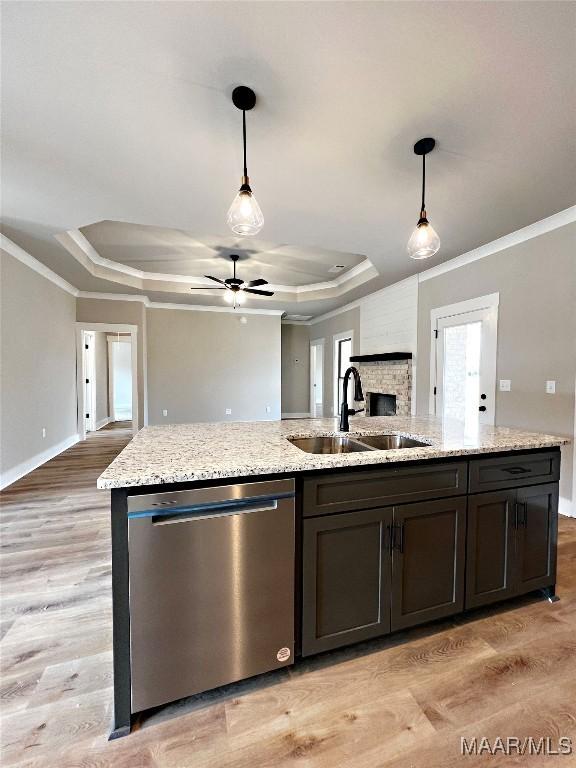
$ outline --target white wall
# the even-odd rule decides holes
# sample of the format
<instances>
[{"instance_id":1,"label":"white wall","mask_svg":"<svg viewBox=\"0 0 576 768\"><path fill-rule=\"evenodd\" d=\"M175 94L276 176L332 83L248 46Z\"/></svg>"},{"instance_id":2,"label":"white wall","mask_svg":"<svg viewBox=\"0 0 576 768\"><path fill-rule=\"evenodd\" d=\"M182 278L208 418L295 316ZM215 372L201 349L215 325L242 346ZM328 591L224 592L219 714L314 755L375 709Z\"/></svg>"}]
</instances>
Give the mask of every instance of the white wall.
<instances>
[{"instance_id":1,"label":"white wall","mask_svg":"<svg viewBox=\"0 0 576 768\"><path fill-rule=\"evenodd\" d=\"M360 354L366 354L402 351L416 353L417 345L418 277L414 276L403 281L372 294L359 301L360 311Z\"/></svg>"}]
</instances>

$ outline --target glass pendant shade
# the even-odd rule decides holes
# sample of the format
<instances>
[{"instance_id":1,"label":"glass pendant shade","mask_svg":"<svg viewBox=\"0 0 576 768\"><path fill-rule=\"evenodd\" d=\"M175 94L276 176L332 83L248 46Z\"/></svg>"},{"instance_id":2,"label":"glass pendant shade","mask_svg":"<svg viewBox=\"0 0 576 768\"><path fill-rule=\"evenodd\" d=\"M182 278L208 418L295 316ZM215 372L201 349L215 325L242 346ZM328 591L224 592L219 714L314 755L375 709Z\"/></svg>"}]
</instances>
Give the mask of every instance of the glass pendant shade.
<instances>
[{"instance_id":1,"label":"glass pendant shade","mask_svg":"<svg viewBox=\"0 0 576 768\"><path fill-rule=\"evenodd\" d=\"M437 253L440 248L440 239L438 235L426 218L421 218L418 223L409 240L407 246L407 250L410 257L417 260L428 258Z\"/></svg>"},{"instance_id":2,"label":"glass pendant shade","mask_svg":"<svg viewBox=\"0 0 576 768\"><path fill-rule=\"evenodd\" d=\"M264 218L258 202L250 190L240 189L233 201L229 209L227 217L227 222L233 232L238 235L245 236L254 236L262 229L264 222Z\"/></svg>"}]
</instances>

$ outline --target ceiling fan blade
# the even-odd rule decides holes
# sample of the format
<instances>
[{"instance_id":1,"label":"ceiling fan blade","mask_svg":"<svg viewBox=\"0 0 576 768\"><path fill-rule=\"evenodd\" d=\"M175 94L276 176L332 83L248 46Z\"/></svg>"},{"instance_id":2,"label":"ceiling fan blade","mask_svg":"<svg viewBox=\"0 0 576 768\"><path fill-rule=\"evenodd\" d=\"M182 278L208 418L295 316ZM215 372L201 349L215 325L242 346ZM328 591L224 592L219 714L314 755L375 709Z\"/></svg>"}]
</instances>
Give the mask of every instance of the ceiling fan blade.
<instances>
[{"instance_id":1,"label":"ceiling fan blade","mask_svg":"<svg viewBox=\"0 0 576 768\"><path fill-rule=\"evenodd\" d=\"M253 294L265 296L273 296L275 292L262 290L248 288L244 288L243 292L251 294Z\"/></svg>"},{"instance_id":2,"label":"ceiling fan blade","mask_svg":"<svg viewBox=\"0 0 576 768\"><path fill-rule=\"evenodd\" d=\"M203 275L208 279L210 279L217 282L223 284L221 285L225 285L225 282L222 280L213 276L207 275Z\"/></svg>"},{"instance_id":3,"label":"ceiling fan blade","mask_svg":"<svg viewBox=\"0 0 576 768\"><path fill-rule=\"evenodd\" d=\"M247 283L247 287L250 288L254 287L269 284L267 283L269 282L262 278L252 280Z\"/></svg>"},{"instance_id":4,"label":"ceiling fan blade","mask_svg":"<svg viewBox=\"0 0 576 768\"><path fill-rule=\"evenodd\" d=\"M199 290L226 290L226 286L216 286L212 287L202 286L195 286L190 289L194 291Z\"/></svg>"}]
</instances>

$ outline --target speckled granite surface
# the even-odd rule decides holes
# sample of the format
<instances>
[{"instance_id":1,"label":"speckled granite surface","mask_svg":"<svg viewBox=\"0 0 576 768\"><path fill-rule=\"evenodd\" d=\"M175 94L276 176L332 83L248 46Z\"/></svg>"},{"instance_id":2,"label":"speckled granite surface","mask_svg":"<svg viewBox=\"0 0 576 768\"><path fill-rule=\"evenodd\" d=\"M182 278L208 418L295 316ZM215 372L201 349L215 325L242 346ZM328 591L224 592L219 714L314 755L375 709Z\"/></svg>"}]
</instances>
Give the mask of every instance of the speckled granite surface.
<instances>
[{"instance_id":1,"label":"speckled granite surface","mask_svg":"<svg viewBox=\"0 0 576 768\"><path fill-rule=\"evenodd\" d=\"M349 435L402 434L430 444L426 447L383 451L371 451L332 455L318 455L306 453L289 442L286 438L339 434L337 420L332 418L255 422L222 422L153 426L142 429L99 478L97 484L102 489L268 474L368 465L505 451L558 446L569 443L569 439L545 434L531 433L503 427L482 426L477 434L466 434L460 422L444 422L433 417L352 417Z\"/></svg>"}]
</instances>

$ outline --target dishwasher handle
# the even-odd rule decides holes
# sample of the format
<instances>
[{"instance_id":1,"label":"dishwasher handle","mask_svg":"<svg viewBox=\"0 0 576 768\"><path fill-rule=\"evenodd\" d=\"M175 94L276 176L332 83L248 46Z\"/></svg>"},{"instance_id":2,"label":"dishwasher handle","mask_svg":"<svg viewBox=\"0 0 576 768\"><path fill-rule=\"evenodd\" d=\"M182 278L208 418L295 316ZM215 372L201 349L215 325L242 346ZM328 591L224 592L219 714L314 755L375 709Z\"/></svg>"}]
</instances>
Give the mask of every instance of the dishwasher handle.
<instances>
[{"instance_id":1,"label":"dishwasher handle","mask_svg":"<svg viewBox=\"0 0 576 768\"><path fill-rule=\"evenodd\" d=\"M152 515L152 525L167 525L181 523L201 521L217 517L224 517L261 511L278 509L278 498L268 500L244 502L237 502L209 505L205 505L195 508L185 508L178 511L173 511L158 515Z\"/></svg>"}]
</instances>

